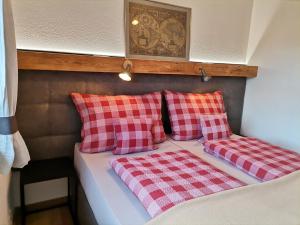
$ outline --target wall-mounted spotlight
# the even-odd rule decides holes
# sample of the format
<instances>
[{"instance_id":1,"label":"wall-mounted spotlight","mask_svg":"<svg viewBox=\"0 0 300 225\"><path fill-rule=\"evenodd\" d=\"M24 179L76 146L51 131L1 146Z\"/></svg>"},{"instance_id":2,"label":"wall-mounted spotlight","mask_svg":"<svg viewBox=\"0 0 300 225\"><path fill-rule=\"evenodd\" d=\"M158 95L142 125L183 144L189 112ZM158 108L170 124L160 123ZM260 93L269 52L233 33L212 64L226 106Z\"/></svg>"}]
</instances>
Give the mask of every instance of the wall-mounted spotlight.
<instances>
[{"instance_id":1,"label":"wall-mounted spotlight","mask_svg":"<svg viewBox=\"0 0 300 225\"><path fill-rule=\"evenodd\" d=\"M203 82L207 82L213 77L208 76L205 70L206 69L201 68L200 73L201 81Z\"/></svg>"},{"instance_id":2,"label":"wall-mounted spotlight","mask_svg":"<svg viewBox=\"0 0 300 225\"><path fill-rule=\"evenodd\" d=\"M132 72L131 74L132 62L129 60L125 60L123 64L123 69L124 69L123 71L119 73L119 78L120 78L125 81L131 81L132 79Z\"/></svg>"}]
</instances>

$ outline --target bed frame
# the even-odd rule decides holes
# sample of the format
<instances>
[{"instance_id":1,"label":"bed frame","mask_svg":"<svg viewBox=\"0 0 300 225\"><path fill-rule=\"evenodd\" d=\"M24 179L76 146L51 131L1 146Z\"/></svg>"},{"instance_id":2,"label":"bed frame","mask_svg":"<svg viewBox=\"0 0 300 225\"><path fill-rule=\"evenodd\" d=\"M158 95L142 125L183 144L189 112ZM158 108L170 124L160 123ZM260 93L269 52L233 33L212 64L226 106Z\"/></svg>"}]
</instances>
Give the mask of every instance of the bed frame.
<instances>
[{"instance_id":1,"label":"bed frame","mask_svg":"<svg viewBox=\"0 0 300 225\"><path fill-rule=\"evenodd\" d=\"M132 82L125 82L119 79L117 74L99 73L70 72L56 71L41 71L19 70L19 87L17 113L16 113L19 129L29 149L32 160L46 159L67 156L73 158L74 144L80 141L80 133L81 125L80 118L75 108L69 95L72 92L112 95L125 94L140 94L167 89L176 91L197 93L210 92L217 90L223 90L225 105L228 115L230 125L234 133L239 134L240 130L244 96L245 90L246 78L230 77L215 77L208 82L202 83L199 77L195 76L145 75L137 75ZM97 224L82 188L79 188L79 218L80 224L90 225ZM163 99L162 109L164 126L166 133L170 133L170 127L165 100Z\"/></svg>"}]
</instances>

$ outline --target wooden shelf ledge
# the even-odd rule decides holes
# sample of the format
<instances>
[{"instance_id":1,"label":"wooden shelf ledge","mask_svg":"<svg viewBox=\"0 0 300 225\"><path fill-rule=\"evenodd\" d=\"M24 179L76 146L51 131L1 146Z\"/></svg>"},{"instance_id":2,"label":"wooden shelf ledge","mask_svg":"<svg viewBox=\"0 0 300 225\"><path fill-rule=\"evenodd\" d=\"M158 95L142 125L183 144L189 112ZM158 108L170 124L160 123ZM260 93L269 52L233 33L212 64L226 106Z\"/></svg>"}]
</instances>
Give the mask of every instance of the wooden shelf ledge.
<instances>
[{"instance_id":1,"label":"wooden shelf ledge","mask_svg":"<svg viewBox=\"0 0 300 225\"><path fill-rule=\"evenodd\" d=\"M118 73L123 70L123 63L126 58L122 57L97 56L93 55L72 54L62 53L34 51L18 50L18 68L22 70L35 70L58 71L95 72L103 72ZM212 63L191 62L167 61L146 60L138 59L129 59L133 65L131 72L137 74L166 74L199 76L201 69L204 69L208 76L218 76L241 77L256 77L258 68L257 66L250 66L238 64Z\"/></svg>"}]
</instances>

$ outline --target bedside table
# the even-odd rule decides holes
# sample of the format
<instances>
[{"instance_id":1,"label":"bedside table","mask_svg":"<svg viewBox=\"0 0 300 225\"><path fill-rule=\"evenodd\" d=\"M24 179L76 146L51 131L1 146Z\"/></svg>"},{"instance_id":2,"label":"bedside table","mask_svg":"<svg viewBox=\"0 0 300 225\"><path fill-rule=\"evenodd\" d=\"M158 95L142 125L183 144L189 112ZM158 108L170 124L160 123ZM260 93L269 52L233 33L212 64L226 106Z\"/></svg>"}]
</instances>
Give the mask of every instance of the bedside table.
<instances>
[{"instance_id":1,"label":"bedside table","mask_svg":"<svg viewBox=\"0 0 300 225\"><path fill-rule=\"evenodd\" d=\"M39 182L62 178L68 178L68 202L62 205L68 205L73 219L74 224L77 224L77 178L76 172L74 168L73 163L71 159L67 157L63 157L61 158L49 159L43 160L39 160L30 162L27 166L20 170L20 187L21 209L21 219L22 225L26 225L26 214L33 213L39 211L62 206L61 204L57 206L51 206L53 207L28 212L26 209L25 200L25 190L24 192L25 185L34 183Z\"/></svg>"}]
</instances>

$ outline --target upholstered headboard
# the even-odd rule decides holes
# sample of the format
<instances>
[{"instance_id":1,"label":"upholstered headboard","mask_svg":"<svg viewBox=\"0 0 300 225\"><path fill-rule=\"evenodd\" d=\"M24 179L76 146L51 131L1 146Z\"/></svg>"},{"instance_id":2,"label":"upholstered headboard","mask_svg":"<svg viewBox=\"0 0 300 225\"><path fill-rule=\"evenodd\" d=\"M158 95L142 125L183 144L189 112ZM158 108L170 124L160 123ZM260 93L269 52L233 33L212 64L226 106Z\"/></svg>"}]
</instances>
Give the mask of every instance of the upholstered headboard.
<instances>
[{"instance_id":1,"label":"upholstered headboard","mask_svg":"<svg viewBox=\"0 0 300 225\"><path fill-rule=\"evenodd\" d=\"M225 103L231 127L235 133L239 133L240 128L245 88L245 78L215 77L208 82L204 83L200 82L200 77L190 76L158 75L137 75L132 82L125 82L119 79L116 74L69 72L41 71L31 71L19 70L19 94L17 112L17 118L20 131L23 136L28 147L33 160L59 157L62 156L72 156L75 142L79 142L81 125L80 118L68 94L72 92L112 95L123 94L140 94L167 89L176 91L202 93L217 90L223 90ZM163 114L165 129L169 131L167 112L165 104L163 104Z\"/></svg>"}]
</instances>

